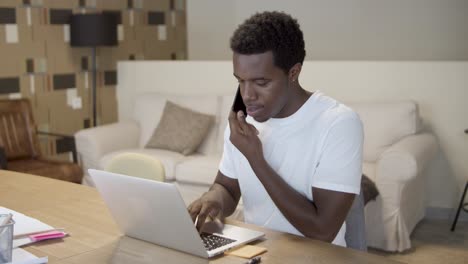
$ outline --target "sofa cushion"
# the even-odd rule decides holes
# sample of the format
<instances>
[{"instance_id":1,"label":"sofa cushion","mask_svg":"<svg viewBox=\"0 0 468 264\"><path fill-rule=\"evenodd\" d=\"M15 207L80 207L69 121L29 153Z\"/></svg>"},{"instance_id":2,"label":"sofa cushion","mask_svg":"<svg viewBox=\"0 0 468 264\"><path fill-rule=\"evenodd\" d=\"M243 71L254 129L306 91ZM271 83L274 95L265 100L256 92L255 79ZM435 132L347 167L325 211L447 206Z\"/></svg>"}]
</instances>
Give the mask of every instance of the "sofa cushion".
<instances>
[{"instance_id":1,"label":"sofa cushion","mask_svg":"<svg viewBox=\"0 0 468 264\"><path fill-rule=\"evenodd\" d=\"M134 106L133 119L137 121L141 129L141 134L139 142L139 146L142 148L146 145L158 124L161 118L167 100L169 100L179 105L201 113L214 115L216 116L218 112L218 96L214 95L171 95L153 92L141 94L136 97ZM213 126L208 133L208 134L199 147L197 151L205 154L213 152L215 148L217 132L217 127Z\"/></svg>"},{"instance_id":2,"label":"sofa cushion","mask_svg":"<svg viewBox=\"0 0 468 264\"><path fill-rule=\"evenodd\" d=\"M100 159L99 163L100 169L106 168L111 159L115 156L122 153L128 152L145 154L158 159L162 162L163 166L164 164L166 180L171 181L175 180L175 170L176 164L184 160L186 157L179 153L166 150L158 149L126 149L128 150L123 150L110 153L105 155Z\"/></svg>"},{"instance_id":3,"label":"sofa cushion","mask_svg":"<svg viewBox=\"0 0 468 264\"><path fill-rule=\"evenodd\" d=\"M145 147L148 148L154 148L170 150L181 153L184 155L192 154L197 148L206 136L214 121L214 116L201 113L180 106L169 101L167 101L160 121L152 136Z\"/></svg>"},{"instance_id":4,"label":"sofa cushion","mask_svg":"<svg viewBox=\"0 0 468 264\"><path fill-rule=\"evenodd\" d=\"M210 185L213 183L217 173L219 164L221 157L220 155L211 155L207 156L203 155L192 155L182 162L176 165L176 180L180 182L197 184Z\"/></svg>"},{"instance_id":5,"label":"sofa cushion","mask_svg":"<svg viewBox=\"0 0 468 264\"><path fill-rule=\"evenodd\" d=\"M363 159L368 162L375 162L384 150L404 137L410 135L417 133L420 127L420 122L418 110L416 103L411 101L401 101L403 102L375 103L348 103L347 105L358 113L363 123L365 138L363 152Z\"/></svg>"}]
</instances>

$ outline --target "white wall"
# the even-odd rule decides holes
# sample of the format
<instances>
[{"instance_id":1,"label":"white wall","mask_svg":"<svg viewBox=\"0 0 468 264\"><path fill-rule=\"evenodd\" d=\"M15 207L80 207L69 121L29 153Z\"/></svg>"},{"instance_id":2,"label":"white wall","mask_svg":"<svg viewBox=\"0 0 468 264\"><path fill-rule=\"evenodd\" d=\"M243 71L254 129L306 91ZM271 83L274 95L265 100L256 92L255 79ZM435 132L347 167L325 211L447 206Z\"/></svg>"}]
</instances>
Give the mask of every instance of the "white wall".
<instances>
[{"instance_id":1,"label":"white wall","mask_svg":"<svg viewBox=\"0 0 468 264\"><path fill-rule=\"evenodd\" d=\"M284 11L297 18L304 33L306 44L307 59L322 60L468 60L468 1L462 0L303 0L187 0L188 51L188 58L192 60L221 60L230 59L229 39L236 27L246 19L257 11L272 10Z\"/></svg>"},{"instance_id":2,"label":"white wall","mask_svg":"<svg viewBox=\"0 0 468 264\"><path fill-rule=\"evenodd\" d=\"M464 0L265 0L187 0L188 56L189 60L230 60L232 55L229 46L229 39L237 26L257 11L272 10L284 11L297 18L304 33L306 44L307 60L410 61L468 61L468 1ZM468 97L468 80L462 75L468 75L466 63L459 65L449 62L422 64L411 62L407 64L362 62L365 66L354 68L354 62L315 62L309 65L314 68L314 75L301 77L314 79L309 84L322 84L318 88L341 99L348 100L370 100L413 99L418 102L429 129L434 131L441 145L441 151L431 169L428 182L429 206L446 208L455 207L460 195L461 187L468 176L468 136L463 134L463 130L468 127L466 101ZM342 79L350 81L354 86L350 87ZM311 85L308 89L317 89Z\"/></svg>"},{"instance_id":3,"label":"white wall","mask_svg":"<svg viewBox=\"0 0 468 264\"><path fill-rule=\"evenodd\" d=\"M230 59L229 39L235 26L234 7L235 1L225 0L215 1L217 0L187 0L187 50L189 59L203 60L224 59Z\"/></svg>"},{"instance_id":4,"label":"white wall","mask_svg":"<svg viewBox=\"0 0 468 264\"><path fill-rule=\"evenodd\" d=\"M465 104L468 97L468 62L406 62L308 61L304 64L299 82L308 90L320 90L344 102L359 101L385 101L413 99L419 104L421 115L425 122L426 130L432 131L436 136L440 145L440 152L432 165L428 174L427 188L428 206L433 207L451 208L455 207L460 196L461 188L468 177L468 136L462 132L468 127L468 109ZM120 120L131 118L133 97L139 93L153 91L180 94L228 94L235 93L236 81L232 75L232 61L180 61L176 62L152 61L137 61L135 62L119 62L118 67L118 81L117 94Z\"/></svg>"}]
</instances>

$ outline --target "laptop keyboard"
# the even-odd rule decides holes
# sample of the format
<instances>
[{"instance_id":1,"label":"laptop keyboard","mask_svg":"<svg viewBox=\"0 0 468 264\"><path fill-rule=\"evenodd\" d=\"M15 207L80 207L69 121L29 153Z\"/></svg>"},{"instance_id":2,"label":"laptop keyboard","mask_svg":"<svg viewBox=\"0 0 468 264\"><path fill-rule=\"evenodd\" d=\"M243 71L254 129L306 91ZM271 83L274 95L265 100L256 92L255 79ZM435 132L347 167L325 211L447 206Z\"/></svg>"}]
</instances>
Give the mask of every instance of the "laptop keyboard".
<instances>
[{"instance_id":1,"label":"laptop keyboard","mask_svg":"<svg viewBox=\"0 0 468 264\"><path fill-rule=\"evenodd\" d=\"M202 239L204 245L207 250L208 251L221 247L236 241L236 240L231 239L212 234L205 233L201 233L200 236Z\"/></svg>"}]
</instances>

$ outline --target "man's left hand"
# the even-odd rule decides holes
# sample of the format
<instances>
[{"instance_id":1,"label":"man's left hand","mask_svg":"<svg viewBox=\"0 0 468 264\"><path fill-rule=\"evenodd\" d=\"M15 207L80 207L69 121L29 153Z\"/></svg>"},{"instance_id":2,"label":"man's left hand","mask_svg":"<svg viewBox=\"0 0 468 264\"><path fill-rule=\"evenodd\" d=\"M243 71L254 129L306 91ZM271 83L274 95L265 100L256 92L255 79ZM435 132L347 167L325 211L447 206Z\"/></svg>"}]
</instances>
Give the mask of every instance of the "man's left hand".
<instances>
[{"instance_id":1,"label":"man's left hand","mask_svg":"<svg viewBox=\"0 0 468 264\"><path fill-rule=\"evenodd\" d=\"M246 157L250 163L254 158L263 157L263 153L262 144L258 136L258 130L252 125L246 122L244 113L241 110L237 113L231 111L229 115L230 135L230 140L235 147Z\"/></svg>"}]
</instances>

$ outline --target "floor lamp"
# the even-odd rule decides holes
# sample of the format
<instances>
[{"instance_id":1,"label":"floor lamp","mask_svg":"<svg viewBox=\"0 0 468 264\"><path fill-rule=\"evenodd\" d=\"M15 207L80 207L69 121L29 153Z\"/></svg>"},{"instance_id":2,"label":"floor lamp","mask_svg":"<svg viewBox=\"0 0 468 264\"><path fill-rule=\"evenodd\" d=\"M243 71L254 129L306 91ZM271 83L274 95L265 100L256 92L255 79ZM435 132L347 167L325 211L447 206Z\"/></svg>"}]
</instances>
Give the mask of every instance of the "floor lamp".
<instances>
[{"instance_id":1,"label":"floor lamp","mask_svg":"<svg viewBox=\"0 0 468 264\"><path fill-rule=\"evenodd\" d=\"M92 99L93 121L93 127L97 126L96 96L97 92L96 71L96 48L99 46L115 46L118 44L117 37L117 19L115 15L98 13L99 14L75 14L71 16L70 33L70 43L72 47L92 47Z\"/></svg>"}]
</instances>

